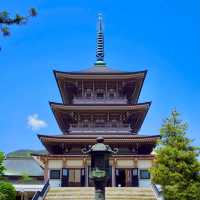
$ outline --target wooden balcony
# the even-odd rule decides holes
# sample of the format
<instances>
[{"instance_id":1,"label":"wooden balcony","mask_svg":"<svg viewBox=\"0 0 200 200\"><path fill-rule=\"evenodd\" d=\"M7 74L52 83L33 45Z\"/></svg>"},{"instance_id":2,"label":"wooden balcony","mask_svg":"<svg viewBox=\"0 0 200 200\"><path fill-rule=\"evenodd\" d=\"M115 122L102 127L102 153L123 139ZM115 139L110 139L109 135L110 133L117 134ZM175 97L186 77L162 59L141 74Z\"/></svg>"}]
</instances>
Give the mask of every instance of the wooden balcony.
<instances>
[{"instance_id":1,"label":"wooden balcony","mask_svg":"<svg viewBox=\"0 0 200 200\"><path fill-rule=\"evenodd\" d=\"M101 98L95 97L88 97L90 98L84 97L74 97L73 102L73 104L127 104L127 98L125 97L105 97Z\"/></svg>"},{"instance_id":2,"label":"wooden balcony","mask_svg":"<svg viewBox=\"0 0 200 200\"><path fill-rule=\"evenodd\" d=\"M129 132L131 129L129 124L120 123L116 124L105 123L99 124L85 124L82 123L78 124L71 124L71 126L69 130L71 132L89 132L95 133L96 132L104 132L102 133L109 132L125 132Z\"/></svg>"}]
</instances>

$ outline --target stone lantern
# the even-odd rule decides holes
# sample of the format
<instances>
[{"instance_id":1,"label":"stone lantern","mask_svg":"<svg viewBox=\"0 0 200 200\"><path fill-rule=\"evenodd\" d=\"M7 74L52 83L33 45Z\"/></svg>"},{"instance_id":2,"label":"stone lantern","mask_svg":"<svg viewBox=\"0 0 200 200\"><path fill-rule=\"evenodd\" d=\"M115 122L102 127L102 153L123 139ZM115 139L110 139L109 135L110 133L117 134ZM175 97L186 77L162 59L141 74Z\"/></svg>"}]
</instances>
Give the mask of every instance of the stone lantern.
<instances>
[{"instance_id":1,"label":"stone lantern","mask_svg":"<svg viewBox=\"0 0 200 200\"><path fill-rule=\"evenodd\" d=\"M83 149L82 148L82 153L91 155L91 173L90 177L93 182L94 182L95 188L95 199L98 200L105 200L105 187L107 183L109 172L109 158L111 155L112 154L116 154L118 151L118 149L116 149L112 150L110 146L103 143L104 142L104 138L102 137L98 137L96 140L97 143L92 146L89 150Z\"/></svg>"}]
</instances>

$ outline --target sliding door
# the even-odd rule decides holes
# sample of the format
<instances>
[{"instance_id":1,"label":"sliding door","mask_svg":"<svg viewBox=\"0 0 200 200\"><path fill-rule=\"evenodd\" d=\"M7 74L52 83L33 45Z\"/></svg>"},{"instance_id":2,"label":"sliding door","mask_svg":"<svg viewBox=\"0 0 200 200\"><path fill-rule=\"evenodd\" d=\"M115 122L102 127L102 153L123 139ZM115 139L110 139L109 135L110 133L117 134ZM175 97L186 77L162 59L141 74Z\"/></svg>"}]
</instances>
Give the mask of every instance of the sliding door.
<instances>
[{"instance_id":1,"label":"sliding door","mask_svg":"<svg viewBox=\"0 0 200 200\"><path fill-rule=\"evenodd\" d=\"M67 169L69 170L69 174L68 185L70 187L80 187L85 185L85 170L83 169Z\"/></svg>"}]
</instances>

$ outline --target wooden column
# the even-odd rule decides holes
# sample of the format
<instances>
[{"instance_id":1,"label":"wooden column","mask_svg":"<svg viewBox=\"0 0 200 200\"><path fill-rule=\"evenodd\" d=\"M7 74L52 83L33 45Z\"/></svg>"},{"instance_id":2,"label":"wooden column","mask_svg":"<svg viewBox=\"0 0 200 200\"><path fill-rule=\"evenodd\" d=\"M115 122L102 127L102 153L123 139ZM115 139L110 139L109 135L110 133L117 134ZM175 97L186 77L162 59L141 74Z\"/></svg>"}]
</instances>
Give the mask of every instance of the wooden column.
<instances>
[{"instance_id":1,"label":"wooden column","mask_svg":"<svg viewBox=\"0 0 200 200\"><path fill-rule=\"evenodd\" d=\"M82 96L83 98L84 94L84 89L83 85L83 81L82 79L81 84Z\"/></svg>"},{"instance_id":2,"label":"wooden column","mask_svg":"<svg viewBox=\"0 0 200 200\"><path fill-rule=\"evenodd\" d=\"M80 118L80 113L77 113L78 122L77 127L80 128L82 124L81 125Z\"/></svg>"},{"instance_id":3,"label":"wooden column","mask_svg":"<svg viewBox=\"0 0 200 200\"><path fill-rule=\"evenodd\" d=\"M107 112L107 124L106 122L108 128L109 126L110 128L109 117L109 112Z\"/></svg>"},{"instance_id":4,"label":"wooden column","mask_svg":"<svg viewBox=\"0 0 200 200\"><path fill-rule=\"evenodd\" d=\"M106 79L105 92L105 96L106 98L105 99L109 98L108 97L108 86L107 81Z\"/></svg>"},{"instance_id":5,"label":"wooden column","mask_svg":"<svg viewBox=\"0 0 200 200\"><path fill-rule=\"evenodd\" d=\"M88 187L88 167L87 160L88 159L84 158L83 163L84 163L85 175L85 187Z\"/></svg>"},{"instance_id":6,"label":"wooden column","mask_svg":"<svg viewBox=\"0 0 200 200\"><path fill-rule=\"evenodd\" d=\"M93 100L95 97L95 87L94 80L92 80L92 86L93 84L92 91L93 89L92 96Z\"/></svg>"},{"instance_id":7,"label":"wooden column","mask_svg":"<svg viewBox=\"0 0 200 200\"><path fill-rule=\"evenodd\" d=\"M119 85L118 79L116 82L116 97L119 97L119 88L118 83Z\"/></svg>"},{"instance_id":8,"label":"wooden column","mask_svg":"<svg viewBox=\"0 0 200 200\"><path fill-rule=\"evenodd\" d=\"M134 168L138 168L138 159L136 158L134 158Z\"/></svg>"},{"instance_id":9,"label":"wooden column","mask_svg":"<svg viewBox=\"0 0 200 200\"><path fill-rule=\"evenodd\" d=\"M112 187L115 187L116 185L116 179L115 172L117 159L115 157L112 164Z\"/></svg>"},{"instance_id":10,"label":"wooden column","mask_svg":"<svg viewBox=\"0 0 200 200\"><path fill-rule=\"evenodd\" d=\"M44 181L46 182L47 181L49 177L48 176L48 158L45 158L44 163Z\"/></svg>"},{"instance_id":11,"label":"wooden column","mask_svg":"<svg viewBox=\"0 0 200 200\"><path fill-rule=\"evenodd\" d=\"M67 159L65 158L63 158L63 168L67 168Z\"/></svg>"},{"instance_id":12,"label":"wooden column","mask_svg":"<svg viewBox=\"0 0 200 200\"><path fill-rule=\"evenodd\" d=\"M21 200L24 200L24 193L23 192L19 193L21 194Z\"/></svg>"},{"instance_id":13,"label":"wooden column","mask_svg":"<svg viewBox=\"0 0 200 200\"><path fill-rule=\"evenodd\" d=\"M27 192L24 192L24 200L28 200L28 196Z\"/></svg>"}]
</instances>

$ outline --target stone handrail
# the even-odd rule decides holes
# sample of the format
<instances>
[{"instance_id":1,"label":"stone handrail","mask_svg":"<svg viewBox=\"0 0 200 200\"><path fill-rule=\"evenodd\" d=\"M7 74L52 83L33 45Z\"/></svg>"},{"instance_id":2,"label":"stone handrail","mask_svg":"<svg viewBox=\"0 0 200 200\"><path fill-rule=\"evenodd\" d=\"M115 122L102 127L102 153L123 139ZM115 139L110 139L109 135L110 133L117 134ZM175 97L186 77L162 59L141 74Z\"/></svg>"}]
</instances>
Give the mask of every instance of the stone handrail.
<instances>
[{"instance_id":1,"label":"stone handrail","mask_svg":"<svg viewBox=\"0 0 200 200\"><path fill-rule=\"evenodd\" d=\"M162 195L162 190L157 187L159 186L155 185L157 184L151 183L152 188L157 200L164 200L163 193Z\"/></svg>"},{"instance_id":2,"label":"stone handrail","mask_svg":"<svg viewBox=\"0 0 200 200\"><path fill-rule=\"evenodd\" d=\"M32 200L43 200L45 198L46 194L48 191L50 186L49 181L49 179L45 184L42 190L43 191L37 191L33 197Z\"/></svg>"}]
</instances>

